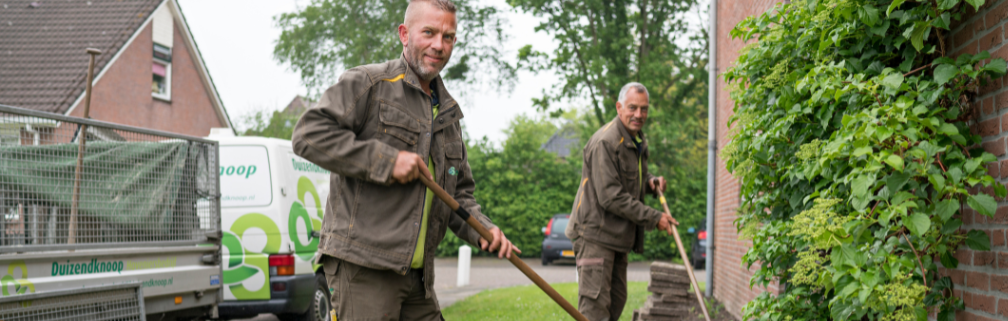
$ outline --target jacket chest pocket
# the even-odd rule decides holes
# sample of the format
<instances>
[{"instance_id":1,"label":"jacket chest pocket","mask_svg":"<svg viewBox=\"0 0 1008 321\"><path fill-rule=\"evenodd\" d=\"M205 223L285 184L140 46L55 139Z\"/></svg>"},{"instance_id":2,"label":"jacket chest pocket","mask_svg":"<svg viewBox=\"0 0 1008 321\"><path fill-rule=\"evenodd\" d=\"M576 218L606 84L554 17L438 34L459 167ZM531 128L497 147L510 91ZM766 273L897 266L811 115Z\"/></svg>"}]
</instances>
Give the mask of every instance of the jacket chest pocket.
<instances>
[{"instance_id":1,"label":"jacket chest pocket","mask_svg":"<svg viewBox=\"0 0 1008 321\"><path fill-rule=\"evenodd\" d=\"M444 184L446 192L450 195L454 195L458 180L462 174L463 158L463 151L464 147L462 141L450 141L445 144L445 154L446 160L445 165Z\"/></svg>"},{"instance_id":2,"label":"jacket chest pocket","mask_svg":"<svg viewBox=\"0 0 1008 321\"><path fill-rule=\"evenodd\" d=\"M382 103L380 106L380 112L379 117L381 124L379 136L381 141L399 150L403 150L416 152L416 147L420 134L420 126L417 120L398 108Z\"/></svg>"},{"instance_id":3,"label":"jacket chest pocket","mask_svg":"<svg viewBox=\"0 0 1008 321\"><path fill-rule=\"evenodd\" d=\"M621 175L624 187L634 198L638 197L640 190L640 181L639 173L640 169L638 168L637 155L631 151L624 151L619 157Z\"/></svg>"}]
</instances>

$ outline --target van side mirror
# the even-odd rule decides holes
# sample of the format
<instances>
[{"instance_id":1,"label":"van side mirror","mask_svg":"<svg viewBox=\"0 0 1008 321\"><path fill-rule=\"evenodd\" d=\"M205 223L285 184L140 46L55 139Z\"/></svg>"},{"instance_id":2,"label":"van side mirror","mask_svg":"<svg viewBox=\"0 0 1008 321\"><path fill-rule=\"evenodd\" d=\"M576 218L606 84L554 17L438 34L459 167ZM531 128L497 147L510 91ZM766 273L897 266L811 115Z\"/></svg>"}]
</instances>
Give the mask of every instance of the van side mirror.
<instances>
[{"instance_id":1,"label":"van side mirror","mask_svg":"<svg viewBox=\"0 0 1008 321\"><path fill-rule=\"evenodd\" d=\"M688 234L692 234L696 232L696 229L694 227L690 227L687 232Z\"/></svg>"}]
</instances>

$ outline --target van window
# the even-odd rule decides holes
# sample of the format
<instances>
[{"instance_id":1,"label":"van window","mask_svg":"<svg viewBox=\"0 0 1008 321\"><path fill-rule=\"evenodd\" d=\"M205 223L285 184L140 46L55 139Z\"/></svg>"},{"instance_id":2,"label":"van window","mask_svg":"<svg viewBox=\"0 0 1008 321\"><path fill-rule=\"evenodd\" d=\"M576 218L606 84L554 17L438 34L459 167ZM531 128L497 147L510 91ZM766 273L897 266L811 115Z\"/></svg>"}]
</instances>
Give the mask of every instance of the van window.
<instances>
[{"instance_id":1,"label":"van window","mask_svg":"<svg viewBox=\"0 0 1008 321\"><path fill-rule=\"evenodd\" d=\"M266 206L272 203L272 192L270 166L267 149L263 146L220 146L220 167L219 172L220 178L221 198L220 203L222 207L237 207Z\"/></svg>"}]
</instances>

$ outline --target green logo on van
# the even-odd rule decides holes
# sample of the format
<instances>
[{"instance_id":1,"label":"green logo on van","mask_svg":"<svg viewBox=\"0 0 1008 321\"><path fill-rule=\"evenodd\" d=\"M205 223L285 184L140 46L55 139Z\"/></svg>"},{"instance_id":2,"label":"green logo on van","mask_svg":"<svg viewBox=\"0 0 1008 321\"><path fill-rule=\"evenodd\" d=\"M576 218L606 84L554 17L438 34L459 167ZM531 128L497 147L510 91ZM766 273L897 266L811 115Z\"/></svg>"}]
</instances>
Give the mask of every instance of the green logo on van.
<instances>
[{"instance_id":1,"label":"green logo on van","mask_svg":"<svg viewBox=\"0 0 1008 321\"><path fill-rule=\"evenodd\" d=\"M237 166L230 165L232 166L220 166L220 176L231 176L233 175L246 178L246 179L257 171L257 167L254 165L243 165Z\"/></svg>"},{"instance_id":2,"label":"green logo on van","mask_svg":"<svg viewBox=\"0 0 1008 321\"><path fill-rule=\"evenodd\" d=\"M228 257L223 274L223 284L227 285L236 299L243 300L270 299L268 256L279 252L281 243L280 230L276 223L268 216L260 213L247 213L238 218L228 231L223 231L222 245L228 250ZM300 176L297 185L297 191L298 199L291 205L288 221L289 236L295 251L295 255L303 261L310 261L315 254L318 244L318 238L312 238L306 243L302 242L297 231L297 225L302 222L308 227L309 231L321 229L324 212L321 206L319 195L315 186L308 177ZM246 232L254 227L262 230L267 238L265 246L261 250L255 251L245 248L242 241ZM249 290L242 283L260 273L263 273L264 282L262 287L256 290ZM310 197L314 202L314 208L306 208L306 197ZM314 216L309 214L309 210L314 210Z\"/></svg>"},{"instance_id":3,"label":"green logo on van","mask_svg":"<svg viewBox=\"0 0 1008 321\"><path fill-rule=\"evenodd\" d=\"M270 217L260 213L248 213L237 219L229 231L223 231L222 245L227 248L229 257L226 268L223 272L223 283L228 284L231 291L237 299L243 300L252 299L270 299L270 294L268 257L269 253L278 253L281 242L279 236L280 230ZM257 228L265 232L266 244L260 251L246 250L241 241L247 231L252 228ZM242 283L259 273L263 273L264 283L259 289L253 291L246 288Z\"/></svg>"},{"instance_id":4,"label":"green logo on van","mask_svg":"<svg viewBox=\"0 0 1008 321\"><path fill-rule=\"evenodd\" d=\"M297 171L318 173L329 174L330 172L313 163L307 162L298 161L297 159L293 158L291 160L293 168Z\"/></svg>"},{"instance_id":5,"label":"green logo on van","mask_svg":"<svg viewBox=\"0 0 1008 321\"><path fill-rule=\"evenodd\" d=\"M288 225L290 238L294 246L295 254L303 260L308 261L314 256L318 246L318 238L311 238L307 244L303 243L297 233L297 225L300 221L304 222L309 231L321 229L322 223L323 211L320 205L320 199L317 191L311 180L304 176L301 176L298 181L297 188L297 194L299 202L294 202L290 209ZM310 194L315 205L316 215L318 218L311 217L304 205L306 194Z\"/></svg>"}]
</instances>

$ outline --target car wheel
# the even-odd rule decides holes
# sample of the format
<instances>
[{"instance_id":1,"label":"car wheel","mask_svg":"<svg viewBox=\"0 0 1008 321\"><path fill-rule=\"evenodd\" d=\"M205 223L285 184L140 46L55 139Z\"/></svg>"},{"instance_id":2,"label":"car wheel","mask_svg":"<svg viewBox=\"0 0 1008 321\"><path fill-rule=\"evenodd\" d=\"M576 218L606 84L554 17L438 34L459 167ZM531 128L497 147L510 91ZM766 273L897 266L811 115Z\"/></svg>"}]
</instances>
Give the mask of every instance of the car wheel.
<instances>
[{"instance_id":1,"label":"car wheel","mask_svg":"<svg viewBox=\"0 0 1008 321\"><path fill-rule=\"evenodd\" d=\"M543 266L547 266L550 262L548 258L544 253L541 257Z\"/></svg>"},{"instance_id":2,"label":"car wheel","mask_svg":"<svg viewBox=\"0 0 1008 321\"><path fill-rule=\"evenodd\" d=\"M304 314L293 316L292 320L299 321L325 321L330 320L329 312L330 310L330 293L325 279L322 274L316 274L316 289L308 309Z\"/></svg>"}]
</instances>

